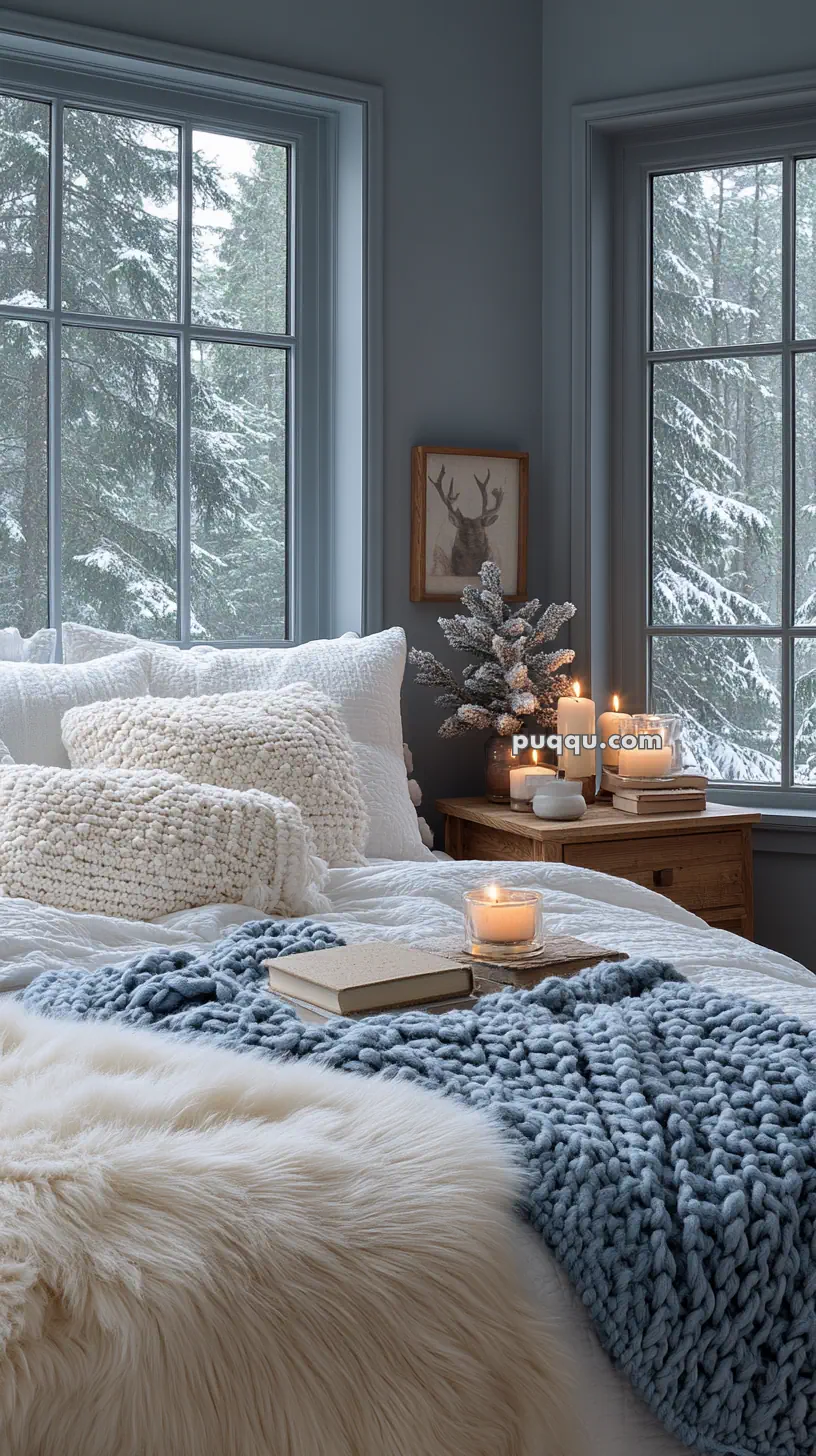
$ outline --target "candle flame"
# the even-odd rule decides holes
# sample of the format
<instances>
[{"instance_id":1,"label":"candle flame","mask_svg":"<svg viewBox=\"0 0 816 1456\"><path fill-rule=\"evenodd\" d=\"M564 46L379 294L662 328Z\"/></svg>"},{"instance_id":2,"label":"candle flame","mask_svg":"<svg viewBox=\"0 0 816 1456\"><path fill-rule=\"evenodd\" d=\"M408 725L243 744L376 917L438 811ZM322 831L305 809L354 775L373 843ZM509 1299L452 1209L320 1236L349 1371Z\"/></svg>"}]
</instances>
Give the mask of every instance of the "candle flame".
<instances>
[{"instance_id":1,"label":"candle flame","mask_svg":"<svg viewBox=\"0 0 816 1456\"><path fill-rule=\"evenodd\" d=\"M576 679L572 684L572 689L575 697L580 699L580 682Z\"/></svg>"},{"instance_id":2,"label":"candle flame","mask_svg":"<svg viewBox=\"0 0 816 1456\"><path fill-rule=\"evenodd\" d=\"M532 754L532 760L534 765L538 763L538 750L533 749Z\"/></svg>"},{"instance_id":3,"label":"candle flame","mask_svg":"<svg viewBox=\"0 0 816 1456\"><path fill-rule=\"evenodd\" d=\"M613 702L613 711L617 713L619 710L619 699L618 695L613 695L612 704Z\"/></svg>"},{"instance_id":4,"label":"candle flame","mask_svg":"<svg viewBox=\"0 0 816 1456\"><path fill-rule=\"evenodd\" d=\"M498 902L500 895L500 890L498 885L494 883L486 887L486 897L493 902Z\"/></svg>"}]
</instances>

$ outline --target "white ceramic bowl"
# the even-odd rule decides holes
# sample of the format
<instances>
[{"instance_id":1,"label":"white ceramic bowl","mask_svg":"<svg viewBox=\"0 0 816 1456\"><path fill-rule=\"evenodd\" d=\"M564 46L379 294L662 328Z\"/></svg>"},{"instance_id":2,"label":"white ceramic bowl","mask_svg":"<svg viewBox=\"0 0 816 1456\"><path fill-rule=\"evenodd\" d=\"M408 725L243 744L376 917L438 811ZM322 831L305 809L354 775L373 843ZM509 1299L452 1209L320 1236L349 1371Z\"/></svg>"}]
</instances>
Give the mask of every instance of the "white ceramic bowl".
<instances>
[{"instance_id":1,"label":"white ceramic bowl","mask_svg":"<svg viewBox=\"0 0 816 1456\"><path fill-rule=\"evenodd\" d=\"M554 779L539 787L533 800L533 811L537 817L548 820L562 821L578 819L584 815L587 806L582 794L580 780Z\"/></svg>"}]
</instances>

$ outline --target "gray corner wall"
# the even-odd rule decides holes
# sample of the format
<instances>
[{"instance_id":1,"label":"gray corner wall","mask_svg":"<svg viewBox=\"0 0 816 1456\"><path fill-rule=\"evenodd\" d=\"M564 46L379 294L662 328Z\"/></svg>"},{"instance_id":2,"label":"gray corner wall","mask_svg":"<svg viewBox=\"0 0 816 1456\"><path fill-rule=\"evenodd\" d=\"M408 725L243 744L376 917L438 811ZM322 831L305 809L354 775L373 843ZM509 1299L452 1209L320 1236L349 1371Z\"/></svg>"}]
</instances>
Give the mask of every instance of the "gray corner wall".
<instances>
[{"instance_id":1,"label":"gray corner wall","mask_svg":"<svg viewBox=\"0 0 816 1456\"><path fill-rule=\"evenodd\" d=\"M531 590L545 594L549 587L541 572L545 512L541 482L541 0L537 0L255 0L97 0L19 0L16 9L33 14L379 84L384 88L385 126L385 480L385 625L402 624L413 645L439 649L438 605L409 603L410 449L416 443L523 449L531 453ZM479 791L482 750L478 737L445 744L435 736L439 717L431 691L405 684L405 729L428 806L439 795Z\"/></svg>"},{"instance_id":2,"label":"gray corner wall","mask_svg":"<svg viewBox=\"0 0 816 1456\"><path fill-rule=\"evenodd\" d=\"M567 593L570 483L569 390L570 329L570 112L573 104L816 68L816 6L809 0L621 0L544 0L543 49L543 262L544 372L543 376L544 476L550 493L548 507L550 549L545 574L553 595ZM816 835L761 829L755 835L756 939L816 967Z\"/></svg>"}]
</instances>

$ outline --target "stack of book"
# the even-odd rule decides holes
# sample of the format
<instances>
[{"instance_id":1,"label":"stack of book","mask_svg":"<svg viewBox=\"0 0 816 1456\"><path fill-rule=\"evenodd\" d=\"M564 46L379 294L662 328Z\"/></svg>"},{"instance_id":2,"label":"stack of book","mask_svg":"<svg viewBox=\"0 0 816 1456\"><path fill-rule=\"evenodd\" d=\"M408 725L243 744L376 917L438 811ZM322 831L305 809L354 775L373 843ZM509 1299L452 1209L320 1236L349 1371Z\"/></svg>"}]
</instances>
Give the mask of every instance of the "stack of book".
<instances>
[{"instance_id":1,"label":"stack of book","mask_svg":"<svg viewBox=\"0 0 816 1456\"><path fill-rule=\"evenodd\" d=\"M601 785L602 790L611 794L613 807L628 814L655 814L702 811L706 806L707 776L695 773L684 773L665 778L644 778L624 777L604 768Z\"/></svg>"},{"instance_id":2,"label":"stack of book","mask_svg":"<svg viewBox=\"0 0 816 1456\"><path fill-rule=\"evenodd\" d=\"M270 992L294 1009L304 1021L324 1022L337 1015L355 1018L408 1008L436 1013L473 1007L481 995L509 988L527 989L552 976L570 976L601 961L625 959L625 953L607 949L567 936L549 936L544 945L524 959L503 960L498 946L495 962L460 952L447 956L392 942L368 942L264 961Z\"/></svg>"},{"instance_id":3,"label":"stack of book","mask_svg":"<svg viewBox=\"0 0 816 1456\"><path fill-rule=\"evenodd\" d=\"M475 1004L471 967L458 957L447 957L388 942L366 942L264 961L270 991L295 1009L303 1021L324 1022L334 1016L368 1016L411 1007L437 1011L457 1009Z\"/></svg>"}]
</instances>

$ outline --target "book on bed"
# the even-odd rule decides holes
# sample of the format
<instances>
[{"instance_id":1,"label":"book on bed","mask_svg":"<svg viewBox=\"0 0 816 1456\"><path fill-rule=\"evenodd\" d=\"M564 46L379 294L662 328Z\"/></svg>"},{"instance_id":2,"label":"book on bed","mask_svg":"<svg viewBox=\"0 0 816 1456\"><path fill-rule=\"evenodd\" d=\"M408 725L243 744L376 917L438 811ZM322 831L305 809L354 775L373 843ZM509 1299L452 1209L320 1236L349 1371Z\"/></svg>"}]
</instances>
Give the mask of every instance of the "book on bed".
<instances>
[{"instance_id":1,"label":"book on bed","mask_svg":"<svg viewBox=\"0 0 816 1456\"><path fill-rule=\"evenodd\" d=\"M603 961L619 961L627 958L627 953L607 948L567 935L547 935L540 949L523 958L502 962L498 953L495 962L462 954L462 960L468 960L472 967L475 989L480 995L504 988L529 989L551 977L568 978Z\"/></svg>"},{"instance_id":2,"label":"book on bed","mask_svg":"<svg viewBox=\"0 0 816 1456\"><path fill-rule=\"evenodd\" d=\"M445 957L404 945L377 941L335 947L302 955L275 958L263 962L271 992L334 1015L373 1014L379 1011L471 995L472 977L470 967L454 957Z\"/></svg>"},{"instance_id":3,"label":"book on bed","mask_svg":"<svg viewBox=\"0 0 816 1456\"><path fill-rule=\"evenodd\" d=\"M470 1010L476 1006L479 998L477 994L441 998L423 1002L411 1002L404 1005L393 1005L382 1008L373 1008L364 1012L346 1013L350 1018L355 1020L376 1015L385 1012L398 1014L405 1011L426 1011L433 1014L440 1014L455 1010ZM311 1023L324 1024L340 1013L325 1010L311 1002L304 1001L276 990L276 997L295 1011L301 1020Z\"/></svg>"}]
</instances>

